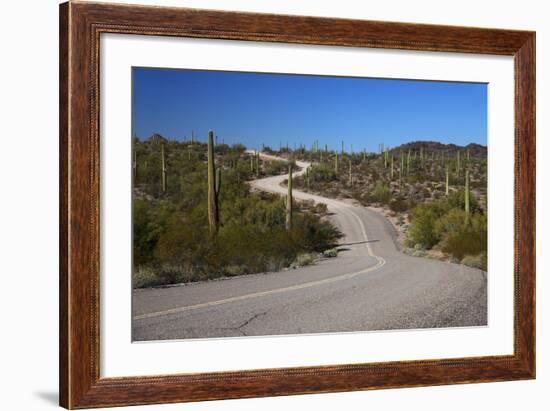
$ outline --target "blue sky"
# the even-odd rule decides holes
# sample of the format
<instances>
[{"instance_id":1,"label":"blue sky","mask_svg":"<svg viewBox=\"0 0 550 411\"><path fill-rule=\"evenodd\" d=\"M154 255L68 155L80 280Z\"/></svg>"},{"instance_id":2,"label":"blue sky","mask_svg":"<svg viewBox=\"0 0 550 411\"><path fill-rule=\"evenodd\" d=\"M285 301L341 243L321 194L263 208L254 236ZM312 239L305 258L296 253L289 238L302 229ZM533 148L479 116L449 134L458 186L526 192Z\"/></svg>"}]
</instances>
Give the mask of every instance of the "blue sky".
<instances>
[{"instance_id":1,"label":"blue sky","mask_svg":"<svg viewBox=\"0 0 550 411\"><path fill-rule=\"evenodd\" d=\"M192 130L199 140L205 140L208 130L212 129L220 141L230 144L241 143L250 148L259 148L262 143L277 149L280 143L290 146L304 144L309 147L316 140L330 148L340 148L341 140L345 141L346 149L377 151L380 142L389 147L416 140L431 140L462 145L473 143L487 145L487 84L319 76L169 69L133 68L133 134L143 139L156 132L168 138L180 140L190 136Z\"/></svg>"}]
</instances>

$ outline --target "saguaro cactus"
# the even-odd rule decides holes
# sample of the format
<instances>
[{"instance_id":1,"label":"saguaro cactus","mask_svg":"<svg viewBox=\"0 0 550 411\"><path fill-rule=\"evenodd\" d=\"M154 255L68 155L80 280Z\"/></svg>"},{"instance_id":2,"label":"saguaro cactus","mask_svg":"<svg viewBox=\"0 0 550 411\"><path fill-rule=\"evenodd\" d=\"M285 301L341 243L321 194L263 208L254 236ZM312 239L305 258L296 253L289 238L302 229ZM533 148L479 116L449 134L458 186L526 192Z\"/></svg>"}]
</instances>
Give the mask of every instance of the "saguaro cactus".
<instances>
[{"instance_id":1,"label":"saguaro cactus","mask_svg":"<svg viewBox=\"0 0 550 411\"><path fill-rule=\"evenodd\" d=\"M213 131L208 131L208 148L207 155L208 163L207 167L208 171L208 208L209 228L211 236L216 236L218 232L219 224L218 204L216 192L216 184L215 169L214 158L213 135Z\"/></svg>"},{"instance_id":2,"label":"saguaro cactus","mask_svg":"<svg viewBox=\"0 0 550 411\"><path fill-rule=\"evenodd\" d=\"M460 151L457 151L456 167L456 171L457 177L460 173Z\"/></svg>"},{"instance_id":3,"label":"saguaro cactus","mask_svg":"<svg viewBox=\"0 0 550 411\"><path fill-rule=\"evenodd\" d=\"M216 168L215 187L216 200L219 202L219 200L220 191L222 176L222 172L221 168ZM219 205L219 203L218 202L218 207Z\"/></svg>"},{"instance_id":4,"label":"saguaro cactus","mask_svg":"<svg viewBox=\"0 0 550 411\"><path fill-rule=\"evenodd\" d=\"M469 170L466 170L465 179L465 212L468 213L470 212L470 198L469 179Z\"/></svg>"},{"instance_id":5,"label":"saguaro cactus","mask_svg":"<svg viewBox=\"0 0 550 411\"><path fill-rule=\"evenodd\" d=\"M292 215L293 211L292 204L292 166L290 163L289 167L288 176L288 191L286 205L286 217L285 226L287 231L291 231L292 229Z\"/></svg>"},{"instance_id":6,"label":"saguaro cactus","mask_svg":"<svg viewBox=\"0 0 550 411\"><path fill-rule=\"evenodd\" d=\"M399 179L398 181L399 187L400 192L402 188L402 168L400 168L399 173Z\"/></svg>"},{"instance_id":7,"label":"saguaro cactus","mask_svg":"<svg viewBox=\"0 0 550 411\"><path fill-rule=\"evenodd\" d=\"M162 144L161 147L161 165L162 191L166 193L167 179L167 173L165 157L164 144Z\"/></svg>"},{"instance_id":8,"label":"saguaro cactus","mask_svg":"<svg viewBox=\"0 0 550 411\"><path fill-rule=\"evenodd\" d=\"M407 172L406 170L407 176L408 176L410 172L410 165L411 155L411 151L409 148L407 158Z\"/></svg>"},{"instance_id":9,"label":"saguaro cactus","mask_svg":"<svg viewBox=\"0 0 550 411\"><path fill-rule=\"evenodd\" d=\"M351 186L353 185L352 168L352 162L350 158L349 163L349 185Z\"/></svg>"},{"instance_id":10,"label":"saguaro cactus","mask_svg":"<svg viewBox=\"0 0 550 411\"><path fill-rule=\"evenodd\" d=\"M335 163L334 168L336 176L338 173L338 154L336 151L335 156Z\"/></svg>"},{"instance_id":11,"label":"saguaro cactus","mask_svg":"<svg viewBox=\"0 0 550 411\"><path fill-rule=\"evenodd\" d=\"M341 146L341 153L343 157L344 154L344 142L342 139Z\"/></svg>"},{"instance_id":12,"label":"saguaro cactus","mask_svg":"<svg viewBox=\"0 0 550 411\"><path fill-rule=\"evenodd\" d=\"M446 165L445 172L445 176L446 174L445 181L445 195L448 196L449 194L449 171L447 166Z\"/></svg>"},{"instance_id":13,"label":"saguaro cactus","mask_svg":"<svg viewBox=\"0 0 550 411\"><path fill-rule=\"evenodd\" d=\"M394 157L392 153L390 163L390 177L393 181L394 175Z\"/></svg>"},{"instance_id":14,"label":"saguaro cactus","mask_svg":"<svg viewBox=\"0 0 550 411\"><path fill-rule=\"evenodd\" d=\"M134 184L138 183L137 182L138 165L137 164L137 153L135 149L134 150L133 167L133 172Z\"/></svg>"}]
</instances>

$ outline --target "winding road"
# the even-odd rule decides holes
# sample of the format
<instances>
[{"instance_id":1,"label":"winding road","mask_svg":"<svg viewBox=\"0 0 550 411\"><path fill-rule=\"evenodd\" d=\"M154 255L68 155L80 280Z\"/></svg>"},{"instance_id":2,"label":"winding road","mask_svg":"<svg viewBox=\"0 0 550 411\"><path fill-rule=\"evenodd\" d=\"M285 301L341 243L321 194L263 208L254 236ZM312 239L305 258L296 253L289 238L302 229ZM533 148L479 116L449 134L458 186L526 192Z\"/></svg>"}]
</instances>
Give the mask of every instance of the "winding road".
<instances>
[{"instance_id":1,"label":"winding road","mask_svg":"<svg viewBox=\"0 0 550 411\"><path fill-rule=\"evenodd\" d=\"M333 223L344 233L337 258L325 259L314 265L281 272L250 275L170 287L133 290L133 307L132 335L134 341L169 339L227 337L378 330L445 327L483 326L487 324L487 283L486 272L461 265L405 255L398 250L394 241L395 232L391 224L379 213L351 203L293 190L293 196L298 199L325 203ZM280 174L250 182L254 189L283 194L288 190L280 184L288 177ZM308 163L297 161L300 170L293 173L296 177L304 173ZM261 154L266 160L278 158Z\"/></svg>"}]
</instances>

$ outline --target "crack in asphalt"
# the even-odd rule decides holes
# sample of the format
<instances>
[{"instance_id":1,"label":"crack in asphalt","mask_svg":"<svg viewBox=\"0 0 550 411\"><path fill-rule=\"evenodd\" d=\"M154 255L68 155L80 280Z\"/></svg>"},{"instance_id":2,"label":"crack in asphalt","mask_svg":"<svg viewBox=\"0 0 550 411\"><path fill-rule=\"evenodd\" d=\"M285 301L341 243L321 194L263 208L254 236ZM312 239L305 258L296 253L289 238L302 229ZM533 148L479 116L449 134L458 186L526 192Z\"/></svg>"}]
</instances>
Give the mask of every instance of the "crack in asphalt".
<instances>
[{"instance_id":1,"label":"crack in asphalt","mask_svg":"<svg viewBox=\"0 0 550 411\"><path fill-rule=\"evenodd\" d=\"M268 311L257 313L255 314L236 327L222 327L217 329L222 330L228 330L235 331L239 332L242 336L249 336L241 329L246 326L256 319L267 314L269 310L266 310Z\"/></svg>"}]
</instances>

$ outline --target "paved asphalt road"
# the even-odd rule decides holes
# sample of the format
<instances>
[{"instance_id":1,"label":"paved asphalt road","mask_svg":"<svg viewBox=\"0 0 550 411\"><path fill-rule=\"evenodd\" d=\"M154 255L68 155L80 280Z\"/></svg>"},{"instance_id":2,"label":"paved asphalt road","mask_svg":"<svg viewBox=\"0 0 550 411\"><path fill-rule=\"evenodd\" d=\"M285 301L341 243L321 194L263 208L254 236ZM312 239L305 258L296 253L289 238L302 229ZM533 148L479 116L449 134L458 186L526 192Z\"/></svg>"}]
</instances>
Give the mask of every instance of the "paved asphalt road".
<instances>
[{"instance_id":1,"label":"paved asphalt road","mask_svg":"<svg viewBox=\"0 0 550 411\"><path fill-rule=\"evenodd\" d=\"M282 272L251 275L165 288L133 290L133 337L134 341L170 339L269 335L418 328L481 326L487 324L487 287L486 272L460 265L404 255L395 247L393 226L379 213L347 202L326 198L294 190L296 199L310 199L327 204L332 219L345 235L341 242L338 257L321 261L315 265ZM286 188L279 185L287 176L274 176L251 182L254 189L286 194ZM302 169L293 175L301 175L308 163L296 162Z\"/></svg>"}]
</instances>

